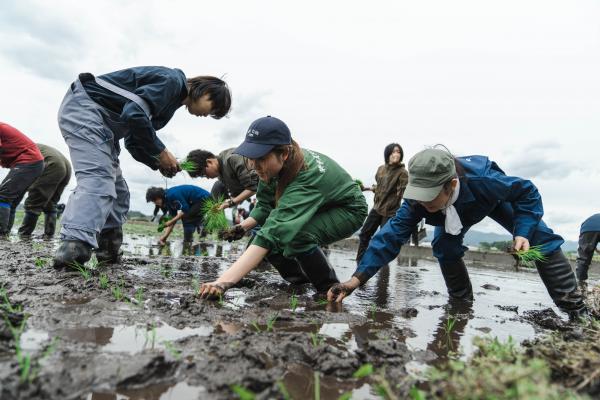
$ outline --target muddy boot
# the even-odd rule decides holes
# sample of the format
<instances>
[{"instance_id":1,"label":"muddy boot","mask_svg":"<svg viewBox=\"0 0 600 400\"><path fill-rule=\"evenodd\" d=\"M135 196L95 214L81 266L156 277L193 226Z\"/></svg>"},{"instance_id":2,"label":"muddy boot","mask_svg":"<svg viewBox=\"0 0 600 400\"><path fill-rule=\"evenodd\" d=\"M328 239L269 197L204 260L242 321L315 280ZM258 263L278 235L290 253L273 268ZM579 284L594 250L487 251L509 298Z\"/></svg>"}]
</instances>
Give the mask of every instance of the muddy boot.
<instances>
[{"instance_id":1,"label":"muddy boot","mask_svg":"<svg viewBox=\"0 0 600 400\"><path fill-rule=\"evenodd\" d=\"M20 237L25 238L30 237L36 226L38 218L39 218L39 214L30 211L26 211L21 225L19 228L18 233Z\"/></svg>"},{"instance_id":2,"label":"muddy boot","mask_svg":"<svg viewBox=\"0 0 600 400\"><path fill-rule=\"evenodd\" d=\"M119 263L120 253L120 248L122 244L123 237L122 228L118 227L119 228L110 228L102 230L98 237L98 248L96 251L96 257L99 262L107 264Z\"/></svg>"},{"instance_id":3,"label":"muddy boot","mask_svg":"<svg viewBox=\"0 0 600 400\"><path fill-rule=\"evenodd\" d=\"M296 257L304 273L316 289L318 293L324 293L328 291L330 287L339 281L333 268L329 263L326 257L320 248L318 247L314 250Z\"/></svg>"},{"instance_id":4,"label":"muddy boot","mask_svg":"<svg viewBox=\"0 0 600 400\"><path fill-rule=\"evenodd\" d=\"M469 300L473 300L472 286L470 280L467 269L462 258L456 261L440 263L441 270L447 287L448 293L451 299Z\"/></svg>"},{"instance_id":5,"label":"muddy boot","mask_svg":"<svg viewBox=\"0 0 600 400\"><path fill-rule=\"evenodd\" d=\"M310 282L302 270L297 260L289 258L287 258L280 254L269 254L266 258L269 263L277 270L283 279L292 284L302 284Z\"/></svg>"},{"instance_id":6,"label":"muddy boot","mask_svg":"<svg viewBox=\"0 0 600 400\"><path fill-rule=\"evenodd\" d=\"M46 239L50 239L54 237L56 228L57 214L56 212L47 212L46 214L45 212L44 229L44 238Z\"/></svg>"},{"instance_id":7,"label":"muddy boot","mask_svg":"<svg viewBox=\"0 0 600 400\"><path fill-rule=\"evenodd\" d=\"M6 238L9 236L10 232L10 217L11 209L8 207L0 206L0 238Z\"/></svg>"},{"instance_id":8,"label":"muddy boot","mask_svg":"<svg viewBox=\"0 0 600 400\"><path fill-rule=\"evenodd\" d=\"M82 265L91 259L91 246L84 242L76 240L63 240L61 243L55 254L53 267L58 269L59 268L71 267L75 262Z\"/></svg>"},{"instance_id":9,"label":"muddy boot","mask_svg":"<svg viewBox=\"0 0 600 400\"><path fill-rule=\"evenodd\" d=\"M559 309L568 314L571 320L575 320L588 317L588 312L583 300L580 290L578 288L576 279L569 262L560 249L548 255L545 261L536 263L537 270L552 299Z\"/></svg>"}]
</instances>

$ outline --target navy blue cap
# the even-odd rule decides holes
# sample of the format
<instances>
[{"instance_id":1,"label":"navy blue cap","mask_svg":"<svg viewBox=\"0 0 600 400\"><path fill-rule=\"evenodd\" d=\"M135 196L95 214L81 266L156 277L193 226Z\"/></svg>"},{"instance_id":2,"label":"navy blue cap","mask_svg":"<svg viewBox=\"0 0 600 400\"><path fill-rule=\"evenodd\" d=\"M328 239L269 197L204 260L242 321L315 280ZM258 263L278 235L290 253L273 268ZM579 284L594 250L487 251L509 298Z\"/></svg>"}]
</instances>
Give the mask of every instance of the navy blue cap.
<instances>
[{"instance_id":1,"label":"navy blue cap","mask_svg":"<svg viewBox=\"0 0 600 400\"><path fill-rule=\"evenodd\" d=\"M253 122L248 129L244 142L235 149L234 153L253 159L261 158L269 152L276 146L281 145L291 145L291 134L289 129L285 123L277 118L268 116L257 119Z\"/></svg>"}]
</instances>

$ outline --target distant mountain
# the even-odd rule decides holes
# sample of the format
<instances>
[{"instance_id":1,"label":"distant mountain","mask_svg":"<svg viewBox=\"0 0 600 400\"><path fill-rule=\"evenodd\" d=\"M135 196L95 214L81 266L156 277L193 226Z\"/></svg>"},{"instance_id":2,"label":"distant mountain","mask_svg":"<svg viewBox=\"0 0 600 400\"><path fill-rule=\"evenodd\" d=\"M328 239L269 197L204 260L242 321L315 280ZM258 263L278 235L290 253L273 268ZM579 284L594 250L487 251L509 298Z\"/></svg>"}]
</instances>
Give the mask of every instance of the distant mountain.
<instances>
[{"instance_id":1,"label":"distant mountain","mask_svg":"<svg viewBox=\"0 0 600 400\"><path fill-rule=\"evenodd\" d=\"M474 230L469 230L465 236L464 241L465 246L478 246L482 242L489 242L487 243L502 241L508 241L512 240L511 235L505 234L501 234L486 232L482 232ZM562 247L563 251L567 252L576 251L578 247L578 243L574 241L565 241ZM428 235L426 241L430 241L433 240L433 228L429 226L426 226Z\"/></svg>"}]
</instances>

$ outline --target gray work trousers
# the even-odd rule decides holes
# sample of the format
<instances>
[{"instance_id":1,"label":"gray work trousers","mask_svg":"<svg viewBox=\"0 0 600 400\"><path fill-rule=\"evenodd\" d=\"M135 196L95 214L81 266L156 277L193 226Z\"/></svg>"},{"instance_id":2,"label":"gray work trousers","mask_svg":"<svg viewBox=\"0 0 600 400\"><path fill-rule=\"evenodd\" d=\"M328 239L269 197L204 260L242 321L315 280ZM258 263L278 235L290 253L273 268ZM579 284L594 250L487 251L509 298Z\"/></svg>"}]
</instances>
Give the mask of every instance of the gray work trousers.
<instances>
[{"instance_id":1,"label":"gray work trousers","mask_svg":"<svg viewBox=\"0 0 600 400\"><path fill-rule=\"evenodd\" d=\"M98 247L96 236L104 229L119 227L125 223L130 201L129 191L120 168L118 156L120 152L118 142L125 135L127 128L119 119L119 115L95 103L86 93L79 80L72 84L64 98L58 113L58 121L61 132L70 152L70 156L77 183L76 187L70 196L62 218L61 240L81 240L96 248Z\"/></svg>"}]
</instances>

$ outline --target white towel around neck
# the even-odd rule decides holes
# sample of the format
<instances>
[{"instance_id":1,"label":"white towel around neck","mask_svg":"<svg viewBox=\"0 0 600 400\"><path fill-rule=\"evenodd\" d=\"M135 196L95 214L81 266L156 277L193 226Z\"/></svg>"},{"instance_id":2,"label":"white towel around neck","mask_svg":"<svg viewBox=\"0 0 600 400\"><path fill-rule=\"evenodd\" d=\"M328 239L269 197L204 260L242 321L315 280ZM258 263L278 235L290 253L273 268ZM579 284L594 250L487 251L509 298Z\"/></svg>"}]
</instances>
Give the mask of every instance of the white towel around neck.
<instances>
[{"instance_id":1,"label":"white towel around neck","mask_svg":"<svg viewBox=\"0 0 600 400\"><path fill-rule=\"evenodd\" d=\"M446 208L442 210L442 213L445 214L445 232L454 235L458 235L461 233L463 226L460 219L457 211L453 205L456 201L458 197L460 189L460 182L461 181L457 180L457 185L450 200L449 204Z\"/></svg>"}]
</instances>

